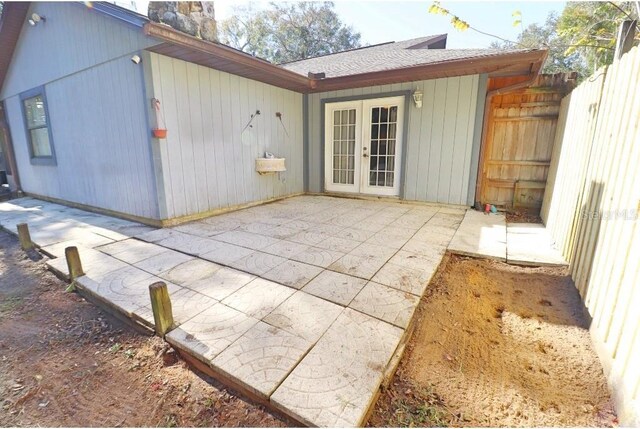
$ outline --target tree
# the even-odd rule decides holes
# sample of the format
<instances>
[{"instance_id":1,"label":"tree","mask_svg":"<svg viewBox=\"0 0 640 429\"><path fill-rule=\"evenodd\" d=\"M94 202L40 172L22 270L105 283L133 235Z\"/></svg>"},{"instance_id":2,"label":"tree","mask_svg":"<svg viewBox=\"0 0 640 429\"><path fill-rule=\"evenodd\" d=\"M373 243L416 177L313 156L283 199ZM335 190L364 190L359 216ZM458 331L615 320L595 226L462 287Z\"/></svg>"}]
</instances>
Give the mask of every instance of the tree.
<instances>
[{"instance_id":1,"label":"tree","mask_svg":"<svg viewBox=\"0 0 640 429\"><path fill-rule=\"evenodd\" d=\"M566 53L566 49L564 43L558 35L557 30L559 17L555 12L551 12L547 17L546 21L542 24L533 23L524 28L515 42L510 42L506 41L500 42L495 41L490 44L490 48L498 49L525 48L535 49L540 48L549 48L548 56L542 71L544 73L556 73L576 71L581 76L585 76L589 74L586 62L578 52Z\"/></svg>"},{"instance_id":2,"label":"tree","mask_svg":"<svg viewBox=\"0 0 640 429\"><path fill-rule=\"evenodd\" d=\"M565 55L579 54L585 62L588 68L592 72L600 66L612 63L620 24L623 20L632 19L638 20L638 11L633 2L568 2L563 11L558 21L557 31L560 39L566 46ZM640 37L640 30L635 37Z\"/></svg>"},{"instance_id":3,"label":"tree","mask_svg":"<svg viewBox=\"0 0 640 429\"><path fill-rule=\"evenodd\" d=\"M276 63L283 63L332 53L361 46L360 41L361 35L351 27L344 24L336 13L332 2L310 2L278 3L272 2L267 9L257 11L252 8L234 8L234 16L222 21L219 27L219 35L222 43Z\"/></svg>"},{"instance_id":4,"label":"tree","mask_svg":"<svg viewBox=\"0 0 640 429\"><path fill-rule=\"evenodd\" d=\"M612 63L617 36L618 27L623 20L638 19L639 10L633 2L568 2L560 16L551 13L543 25L533 24L523 29L516 41L511 41L475 28L458 16L440 6L436 0L430 7L429 12L450 16L453 26L462 31L469 29L494 37L499 40L490 45L494 48L538 48L545 47L549 49L549 55L543 71L549 73L568 71L576 71L583 77L590 74L598 67ZM520 13L513 13L516 18L514 25L520 24ZM640 37L640 31L636 37Z\"/></svg>"}]
</instances>

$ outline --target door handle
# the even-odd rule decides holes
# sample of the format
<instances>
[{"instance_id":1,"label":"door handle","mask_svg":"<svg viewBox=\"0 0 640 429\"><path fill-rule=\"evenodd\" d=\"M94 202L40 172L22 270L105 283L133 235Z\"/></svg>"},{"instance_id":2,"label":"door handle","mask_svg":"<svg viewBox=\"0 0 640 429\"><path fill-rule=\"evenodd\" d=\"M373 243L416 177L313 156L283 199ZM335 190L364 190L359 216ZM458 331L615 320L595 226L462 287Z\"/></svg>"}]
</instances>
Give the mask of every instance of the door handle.
<instances>
[{"instance_id":1,"label":"door handle","mask_svg":"<svg viewBox=\"0 0 640 429\"><path fill-rule=\"evenodd\" d=\"M366 153L364 153L363 156L364 158L368 158L370 156Z\"/></svg>"}]
</instances>

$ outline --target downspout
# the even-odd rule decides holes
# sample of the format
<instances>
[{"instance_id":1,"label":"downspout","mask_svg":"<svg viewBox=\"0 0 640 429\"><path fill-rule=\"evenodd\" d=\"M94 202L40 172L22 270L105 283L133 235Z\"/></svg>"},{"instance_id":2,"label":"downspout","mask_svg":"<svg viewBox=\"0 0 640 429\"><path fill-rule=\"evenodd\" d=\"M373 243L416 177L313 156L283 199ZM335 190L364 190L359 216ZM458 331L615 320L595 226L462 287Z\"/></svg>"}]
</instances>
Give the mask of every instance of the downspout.
<instances>
[{"instance_id":1,"label":"downspout","mask_svg":"<svg viewBox=\"0 0 640 429\"><path fill-rule=\"evenodd\" d=\"M532 72L527 80L508 86L488 91L485 100L481 144L478 169L477 171L475 201L476 205L480 202L477 200L479 197L482 185L483 170L485 155L485 151L489 118L489 111L491 104L491 100L493 96L528 87L534 82L538 75L538 72Z\"/></svg>"},{"instance_id":2,"label":"downspout","mask_svg":"<svg viewBox=\"0 0 640 429\"><path fill-rule=\"evenodd\" d=\"M2 132L6 150L7 151L6 158L11 170L11 174L16 186L16 192L20 193L22 192L21 183L19 178L19 174L17 166L14 155L13 144L11 138L11 134L9 128L8 122L6 120L4 103L0 101L0 132Z\"/></svg>"}]
</instances>

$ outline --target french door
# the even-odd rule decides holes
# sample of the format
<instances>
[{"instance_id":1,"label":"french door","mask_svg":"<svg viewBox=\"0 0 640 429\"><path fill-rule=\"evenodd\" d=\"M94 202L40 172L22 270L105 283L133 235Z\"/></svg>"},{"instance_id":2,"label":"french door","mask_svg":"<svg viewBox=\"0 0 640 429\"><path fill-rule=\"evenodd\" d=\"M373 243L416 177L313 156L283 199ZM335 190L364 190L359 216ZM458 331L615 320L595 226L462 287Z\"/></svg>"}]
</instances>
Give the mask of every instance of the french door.
<instances>
[{"instance_id":1,"label":"french door","mask_svg":"<svg viewBox=\"0 0 640 429\"><path fill-rule=\"evenodd\" d=\"M392 196L399 195L404 106L404 96L333 103L325 104L325 190L333 192L345 192Z\"/></svg>"}]
</instances>

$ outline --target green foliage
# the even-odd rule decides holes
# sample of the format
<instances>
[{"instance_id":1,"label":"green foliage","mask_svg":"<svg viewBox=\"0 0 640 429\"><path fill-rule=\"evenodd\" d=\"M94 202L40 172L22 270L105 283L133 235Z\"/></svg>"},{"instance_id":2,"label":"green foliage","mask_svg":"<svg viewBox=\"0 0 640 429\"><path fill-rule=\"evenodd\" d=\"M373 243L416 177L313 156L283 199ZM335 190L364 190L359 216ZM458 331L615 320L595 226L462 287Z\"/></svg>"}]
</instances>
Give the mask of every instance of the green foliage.
<instances>
[{"instance_id":1,"label":"green foliage","mask_svg":"<svg viewBox=\"0 0 640 429\"><path fill-rule=\"evenodd\" d=\"M568 2L557 23L557 32L560 39L565 45L565 55L578 54L584 61L588 69L592 72L600 66L609 64L613 61L618 29L622 21L632 18L638 19L637 9L632 2Z\"/></svg>"},{"instance_id":2,"label":"green foliage","mask_svg":"<svg viewBox=\"0 0 640 429\"><path fill-rule=\"evenodd\" d=\"M360 41L361 36L350 27L344 24L336 13L332 2L308 2L278 3L272 2L267 9L257 11L251 8L236 7L233 16L221 22L219 28L220 42L275 63L288 62L332 53L361 46Z\"/></svg>"},{"instance_id":3,"label":"green foliage","mask_svg":"<svg viewBox=\"0 0 640 429\"><path fill-rule=\"evenodd\" d=\"M543 24L534 23L527 26L519 35L515 42L491 42L490 47L496 49L504 49L527 48L532 49L545 48L549 49L548 57L542 71L544 73L556 73L577 71L581 77L589 74L586 67L586 63L580 54L576 52L567 55L566 49L556 30L558 25L558 14L551 12Z\"/></svg>"},{"instance_id":4,"label":"green foliage","mask_svg":"<svg viewBox=\"0 0 640 429\"><path fill-rule=\"evenodd\" d=\"M524 48L549 48L549 55L543 69L543 73L552 73L576 71L581 77L590 76L598 67L612 63L616 42L618 29L622 21L629 19L638 19L638 11L633 2L568 2L560 15L550 12L544 24L531 24L524 28L515 41L506 40L495 35L481 31L466 23L449 11L440 7L439 2L434 1L428 12L452 16L465 23L467 27L480 33L494 37L500 40L491 43L489 47L499 49ZM520 11L513 11L513 26L523 25ZM636 39L640 38L640 28L638 28Z\"/></svg>"},{"instance_id":5,"label":"green foliage","mask_svg":"<svg viewBox=\"0 0 640 429\"><path fill-rule=\"evenodd\" d=\"M460 31L465 31L471 27L468 22L465 21L460 18L441 6L439 1L434 1L429 8L428 12L434 14L438 14L451 17L451 23L456 30Z\"/></svg>"},{"instance_id":6,"label":"green foliage","mask_svg":"<svg viewBox=\"0 0 640 429\"><path fill-rule=\"evenodd\" d=\"M390 427L447 427L455 418L444 404L439 396L432 391L431 387L421 387L413 385L412 388L407 390L393 400L386 425Z\"/></svg>"}]
</instances>

